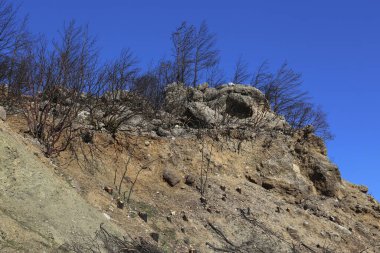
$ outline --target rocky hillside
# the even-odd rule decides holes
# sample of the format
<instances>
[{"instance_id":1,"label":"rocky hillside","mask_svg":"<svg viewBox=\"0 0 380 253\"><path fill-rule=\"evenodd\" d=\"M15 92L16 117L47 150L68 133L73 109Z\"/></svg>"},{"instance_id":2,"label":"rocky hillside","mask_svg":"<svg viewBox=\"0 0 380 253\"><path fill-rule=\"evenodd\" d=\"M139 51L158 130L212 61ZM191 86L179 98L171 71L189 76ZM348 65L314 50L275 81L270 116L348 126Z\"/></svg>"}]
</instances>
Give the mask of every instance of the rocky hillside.
<instances>
[{"instance_id":1,"label":"rocky hillside","mask_svg":"<svg viewBox=\"0 0 380 253\"><path fill-rule=\"evenodd\" d=\"M76 124L81 127L82 138L75 139L70 147L55 157L45 158L39 143L24 133L26 125L21 115L8 115L5 122L0 122L0 218L0 252L232 252L380 252L380 204L367 193L367 187L354 185L341 178L338 168L329 161L323 141L313 134L312 127L296 130L290 128L283 118L273 113L261 92L254 88L240 85L225 85L215 89L202 86L194 89L174 84L167 87L164 110L147 115L133 109L126 111L128 119L114 136L107 132L104 108L97 111L97 126L93 126L87 110L79 113ZM101 223L105 223L107 237L98 238ZM137 247L125 247L127 242ZM153 246L148 249L143 244Z\"/></svg>"}]
</instances>

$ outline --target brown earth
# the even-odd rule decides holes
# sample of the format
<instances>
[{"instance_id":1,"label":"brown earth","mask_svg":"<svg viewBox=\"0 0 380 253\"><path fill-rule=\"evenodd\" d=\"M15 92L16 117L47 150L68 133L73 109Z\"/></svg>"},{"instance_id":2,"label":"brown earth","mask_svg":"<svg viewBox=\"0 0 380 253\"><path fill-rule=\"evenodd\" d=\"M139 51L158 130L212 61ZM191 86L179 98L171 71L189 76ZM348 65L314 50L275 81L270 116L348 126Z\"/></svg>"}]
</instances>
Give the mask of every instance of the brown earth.
<instances>
[{"instance_id":1,"label":"brown earth","mask_svg":"<svg viewBox=\"0 0 380 253\"><path fill-rule=\"evenodd\" d=\"M80 238L92 237L103 221L114 234L128 234L133 238L143 238L158 245L163 252L212 252L222 251L229 252L380 252L380 205L375 199L366 193L366 189L341 180L338 168L329 162L323 143L314 136L305 137L303 132L290 136L279 133L261 133L251 141L240 141L232 138L215 140L208 137L183 136L179 138L169 137L133 136L121 133L114 139L106 133L96 132L92 143L87 144L79 140L68 150L53 158L45 158L34 140L23 134L24 123L18 117L9 117L7 124L0 123L0 220L0 252L48 252L56 250L64 243L72 243ZM171 176L181 181L172 187L163 178L164 171L170 171ZM125 202L123 209L117 207L117 196ZM130 157L130 161L118 195L120 182ZM158 244L152 239L151 233L159 233ZM136 180L130 199L126 201L132 184ZM112 194L105 192L104 187L112 188ZM141 218L141 214L147 214L147 223ZM104 214L111 217L109 222Z\"/></svg>"}]
</instances>

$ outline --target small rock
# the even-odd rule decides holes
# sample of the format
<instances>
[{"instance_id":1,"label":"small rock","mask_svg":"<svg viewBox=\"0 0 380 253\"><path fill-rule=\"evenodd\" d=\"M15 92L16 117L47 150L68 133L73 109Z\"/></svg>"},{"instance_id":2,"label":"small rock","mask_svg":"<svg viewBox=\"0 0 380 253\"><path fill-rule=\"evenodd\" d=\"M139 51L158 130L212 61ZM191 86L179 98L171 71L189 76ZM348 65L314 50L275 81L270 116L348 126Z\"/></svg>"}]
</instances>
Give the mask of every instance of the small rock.
<instances>
[{"instance_id":1,"label":"small rock","mask_svg":"<svg viewBox=\"0 0 380 253\"><path fill-rule=\"evenodd\" d=\"M107 186L106 185L103 189L108 193L112 195L113 191L113 188Z\"/></svg>"},{"instance_id":2,"label":"small rock","mask_svg":"<svg viewBox=\"0 0 380 253\"><path fill-rule=\"evenodd\" d=\"M254 173L256 174L246 174L245 177L248 181L255 184L262 185L262 180L258 174L259 173Z\"/></svg>"},{"instance_id":3,"label":"small rock","mask_svg":"<svg viewBox=\"0 0 380 253\"><path fill-rule=\"evenodd\" d=\"M335 232L327 232L327 234L332 241L336 241L337 242L341 241L341 238L339 234Z\"/></svg>"},{"instance_id":4,"label":"small rock","mask_svg":"<svg viewBox=\"0 0 380 253\"><path fill-rule=\"evenodd\" d=\"M174 129L171 129L170 133L171 131L171 133L174 137L178 137L184 134L185 132L186 134L186 130L182 128L180 128L177 124Z\"/></svg>"},{"instance_id":5,"label":"small rock","mask_svg":"<svg viewBox=\"0 0 380 253\"><path fill-rule=\"evenodd\" d=\"M110 220L111 218L108 214L104 213L103 214L107 220Z\"/></svg>"},{"instance_id":6,"label":"small rock","mask_svg":"<svg viewBox=\"0 0 380 253\"><path fill-rule=\"evenodd\" d=\"M241 194L242 193L242 189L239 187L235 189L237 190L236 191Z\"/></svg>"},{"instance_id":7,"label":"small rock","mask_svg":"<svg viewBox=\"0 0 380 253\"><path fill-rule=\"evenodd\" d=\"M179 183L180 182L180 178L176 175L174 171L166 169L163 174L163 179L172 187L173 187Z\"/></svg>"},{"instance_id":8,"label":"small rock","mask_svg":"<svg viewBox=\"0 0 380 253\"><path fill-rule=\"evenodd\" d=\"M124 201L123 201L119 199L117 201L117 206L119 209L123 209L124 207Z\"/></svg>"},{"instance_id":9,"label":"small rock","mask_svg":"<svg viewBox=\"0 0 380 253\"><path fill-rule=\"evenodd\" d=\"M368 187L367 187L363 185L358 185L357 188L363 193L368 193Z\"/></svg>"},{"instance_id":10,"label":"small rock","mask_svg":"<svg viewBox=\"0 0 380 253\"><path fill-rule=\"evenodd\" d=\"M183 220L187 222L189 221L188 216L187 218L186 214L183 214L182 217Z\"/></svg>"},{"instance_id":11,"label":"small rock","mask_svg":"<svg viewBox=\"0 0 380 253\"><path fill-rule=\"evenodd\" d=\"M298 234L298 231L294 228L290 226L288 228L287 226L287 231L292 238L298 241L300 240L300 238Z\"/></svg>"},{"instance_id":12,"label":"small rock","mask_svg":"<svg viewBox=\"0 0 380 253\"><path fill-rule=\"evenodd\" d=\"M195 178L191 175L186 175L185 178L185 183L186 185L193 186L195 182Z\"/></svg>"},{"instance_id":13,"label":"small rock","mask_svg":"<svg viewBox=\"0 0 380 253\"><path fill-rule=\"evenodd\" d=\"M294 148L294 149L298 154L302 154L304 150L304 147L299 143L297 143Z\"/></svg>"},{"instance_id":14,"label":"small rock","mask_svg":"<svg viewBox=\"0 0 380 253\"><path fill-rule=\"evenodd\" d=\"M201 203L203 204L207 204L207 199L206 198L202 196L200 199Z\"/></svg>"},{"instance_id":15,"label":"small rock","mask_svg":"<svg viewBox=\"0 0 380 253\"><path fill-rule=\"evenodd\" d=\"M153 233L150 233L151 238L155 241L158 242L159 240L159 234L155 232L151 232Z\"/></svg>"},{"instance_id":16,"label":"small rock","mask_svg":"<svg viewBox=\"0 0 380 253\"><path fill-rule=\"evenodd\" d=\"M354 211L357 213L370 213L370 210L366 207L358 204L357 206L356 204Z\"/></svg>"},{"instance_id":17,"label":"small rock","mask_svg":"<svg viewBox=\"0 0 380 253\"><path fill-rule=\"evenodd\" d=\"M166 137L170 136L170 132L161 128L160 126L156 132L158 136L162 137Z\"/></svg>"},{"instance_id":18,"label":"small rock","mask_svg":"<svg viewBox=\"0 0 380 253\"><path fill-rule=\"evenodd\" d=\"M303 226L308 227L309 227L309 222L305 221L303 222Z\"/></svg>"},{"instance_id":19,"label":"small rock","mask_svg":"<svg viewBox=\"0 0 380 253\"><path fill-rule=\"evenodd\" d=\"M171 216L167 216L167 220L170 222L172 222L172 217Z\"/></svg>"},{"instance_id":20,"label":"small rock","mask_svg":"<svg viewBox=\"0 0 380 253\"><path fill-rule=\"evenodd\" d=\"M145 141L144 145L145 143L145 146L149 146L150 144L150 142L149 141Z\"/></svg>"},{"instance_id":21,"label":"small rock","mask_svg":"<svg viewBox=\"0 0 380 253\"><path fill-rule=\"evenodd\" d=\"M146 212L139 212L138 215L140 218L146 222L147 222L148 216Z\"/></svg>"},{"instance_id":22,"label":"small rock","mask_svg":"<svg viewBox=\"0 0 380 253\"><path fill-rule=\"evenodd\" d=\"M267 190L271 190L271 189L275 188L275 185L274 187L273 182L267 181L263 182L262 183L262 187Z\"/></svg>"},{"instance_id":23,"label":"small rock","mask_svg":"<svg viewBox=\"0 0 380 253\"><path fill-rule=\"evenodd\" d=\"M226 186L220 186L220 188L222 191L226 191Z\"/></svg>"},{"instance_id":24,"label":"small rock","mask_svg":"<svg viewBox=\"0 0 380 253\"><path fill-rule=\"evenodd\" d=\"M352 233L350 230L345 227L344 227L340 225L336 225L339 230L343 233L347 235L351 235Z\"/></svg>"},{"instance_id":25,"label":"small rock","mask_svg":"<svg viewBox=\"0 0 380 253\"><path fill-rule=\"evenodd\" d=\"M86 131L82 133L81 136L83 142L88 144L93 142L93 133L89 131Z\"/></svg>"}]
</instances>

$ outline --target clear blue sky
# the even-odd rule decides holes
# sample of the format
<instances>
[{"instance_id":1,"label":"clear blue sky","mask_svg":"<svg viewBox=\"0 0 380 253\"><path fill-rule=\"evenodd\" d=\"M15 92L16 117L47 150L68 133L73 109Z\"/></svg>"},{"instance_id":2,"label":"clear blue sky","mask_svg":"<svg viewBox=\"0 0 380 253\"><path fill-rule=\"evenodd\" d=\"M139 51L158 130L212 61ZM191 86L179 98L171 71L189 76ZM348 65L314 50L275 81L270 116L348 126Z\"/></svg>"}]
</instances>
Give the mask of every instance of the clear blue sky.
<instances>
[{"instance_id":1,"label":"clear blue sky","mask_svg":"<svg viewBox=\"0 0 380 253\"><path fill-rule=\"evenodd\" d=\"M162 56L170 56L170 33L184 20L198 25L204 19L208 22L210 30L218 35L218 47L222 53L222 66L229 74L239 54L249 61L253 71L260 62L268 59L272 66L277 66L285 60L296 70L303 73L304 86L310 93L315 103L320 104L327 113L335 139L327 144L331 160L338 165L344 178L352 182L369 186L369 192L380 200L380 31L380 0L374 0L309 0L275 0L214 1L206 0L181 1L177 0L134 0L14 0L10 2L22 3L21 13L30 15L30 29L35 33L42 33L51 38L63 24L65 20L75 19L80 24L88 24L92 33L97 36L103 57L111 58L117 55L122 48L129 47L139 56L142 68Z\"/></svg>"}]
</instances>

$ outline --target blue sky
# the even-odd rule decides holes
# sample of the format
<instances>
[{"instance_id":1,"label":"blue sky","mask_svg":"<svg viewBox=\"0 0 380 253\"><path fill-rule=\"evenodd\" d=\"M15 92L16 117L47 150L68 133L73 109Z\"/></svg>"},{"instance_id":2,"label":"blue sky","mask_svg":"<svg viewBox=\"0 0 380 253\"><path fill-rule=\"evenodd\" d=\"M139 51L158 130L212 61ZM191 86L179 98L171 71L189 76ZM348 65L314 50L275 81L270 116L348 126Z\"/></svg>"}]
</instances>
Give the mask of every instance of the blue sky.
<instances>
[{"instance_id":1,"label":"blue sky","mask_svg":"<svg viewBox=\"0 0 380 253\"><path fill-rule=\"evenodd\" d=\"M333 0L306 1L302 0L272 0L258 1L254 0L218 1L141 0L137 1L121 0L15 0L11 2L22 3L20 13L29 14L30 28L32 32L45 34L52 38L67 20L75 19L79 24L88 24L92 33L97 36L102 55L106 59L116 56L122 48L130 47L138 57L142 67L159 58L170 56L170 33L184 20L198 25L202 20L206 20L211 31L217 34L218 41L217 46L221 51L222 67L230 74L238 57L242 55L245 60L249 62L253 73L259 63L267 59L272 66L276 67L286 60L297 71L303 73L304 87L318 104L328 113L328 119L336 139L328 143L328 150L331 160L338 165L344 178L354 183L367 185L371 194L380 200L380 24L380 1L376 0Z\"/></svg>"}]
</instances>

